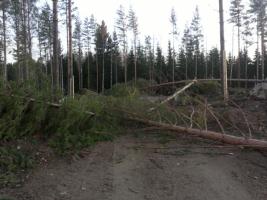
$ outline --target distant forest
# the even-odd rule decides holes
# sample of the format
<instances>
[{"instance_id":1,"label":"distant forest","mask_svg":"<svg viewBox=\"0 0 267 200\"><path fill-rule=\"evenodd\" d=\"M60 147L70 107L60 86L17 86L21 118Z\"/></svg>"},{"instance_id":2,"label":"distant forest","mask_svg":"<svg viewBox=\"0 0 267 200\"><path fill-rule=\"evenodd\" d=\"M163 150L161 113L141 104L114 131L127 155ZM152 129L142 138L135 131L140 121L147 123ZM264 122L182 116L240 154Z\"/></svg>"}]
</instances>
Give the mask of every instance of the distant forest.
<instances>
[{"instance_id":1,"label":"distant forest","mask_svg":"<svg viewBox=\"0 0 267 200\"><path fill-rule=\"evenodd\" d=\"M170 10L170 18L165 20L172 25L172 29L167 31L169 38L167 53L162 52L162 47L149 35L141 39L138 23L138 17L132 7L127 10L121 5L115 14L116 18L115 31L109 31L105 22L98 23L93 15L84 19L79 18L74 0L55 0L42 4L36 0L5 0L1 2L0 33L0 50L1 72L4 82L9 81L20 83L30 81L40 88L44 87L44 83L49 84L56 91L71 95L85 88L99 92L111 88L114 84L132 81L133 85L139 79L146 79L153 83L161 83L198 78L199 79L220 78L220 54L218 48L204 49L205 40L202 33L200 13L197 6L192 16L192 20L187 27L181 27L177 22L175 9ZM231 0L231 8L224 8L230 12L231 17L225 23L232 23L236 28L239 38L235 42L238 47L238 52L236 57L230 54L227 55L228 71L228 78L257 79L265 79L267 71L265 65L266 55L265 51L266 21L266 10L267 0L251 0L247 10L241 0ZM64 25L67 38L59 38L59 23ZM247 49L253 44L257 44L254 55L249 57ZM7 57L9 53L13 53L14 63L7 63ZM67 47L67 53L63 55L63 42ZM33 52L38 52L38 59L33 59ZM219 34L219 30L214 30L214 34ZM179 42L177 35L180 31Z\"/></svg>"}]
</instances>

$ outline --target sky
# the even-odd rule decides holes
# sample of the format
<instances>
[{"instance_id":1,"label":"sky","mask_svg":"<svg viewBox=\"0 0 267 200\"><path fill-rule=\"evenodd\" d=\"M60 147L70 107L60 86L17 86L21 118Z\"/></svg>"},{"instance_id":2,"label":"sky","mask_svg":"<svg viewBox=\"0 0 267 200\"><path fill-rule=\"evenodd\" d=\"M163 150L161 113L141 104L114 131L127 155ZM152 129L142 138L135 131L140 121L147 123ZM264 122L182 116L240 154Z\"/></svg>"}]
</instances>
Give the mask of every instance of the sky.
<instances>
[{"instance_id":1,"label":"sky","mask_svg":"<svg viewBox=\"0 0 267 200\"><path fill-rule=\"evenodd\" d=\"M196 6L198 6L201 20L202 30L204 37L204 41L203 45L205 49L210 49L214 47L220 48L219 15L219 0L140 0L72 0L78 9L77 13L83 21L84 17L89 17L93 14L99 24L103 20L105 21L108 27L108 31L112 33L116 27L114 26L117 16L116 12L121 4L127 13L131 6L136 13L138 20L139 30L140 34L139 38L142 44L143 43L146 35L153 37L155 46L158 44L163 48L163 51L166 55L168 41L172 38L170 33L172 29L170 21L171 9L174 8L177 19L177 27L179 34L176 43L175 41L176 51L180 47L184 29L186 24L190 25ZM226 52L237 55L237 30L234 31L234 41L233 38L233 25L228 23L229 17L230 0L224 0L225 36L226 48ZM65 26L61 25L61 38L65 38ZM255 44L254 47L250 47L249 51L252 56L255 48ZM63 47L67 47L63 39ZM243 0L248 6L248 0ZM53 1L46 0L51 3ZM41 0L43 3L45 0Z\"/></svg>"},{"instance_id":2,"label":"sky","mask_svg":"<svg viewBox=\"0 0 267 200\"><path fill-rule=\"evenodd\" d=\"M178 49L183 33L186 24L190 24L197 5L198 6L201 19L201 24L203 29L204 41L204 47L208 49L212 47L220 47L219 42L219 23L218 0L144 0L74 0L75 4L78 8L81 18L94 14L99 24L103 19L106 23L110 32L114 31L114 23L116 20L116 12L121 4L128 12L130 5L136 13L138 18L139 29L141 34L139 40L144 41L145 36L149 35L154 38L155 44L159 43L163 48L166 53L168 40L172 38L170 34L171 30L170 16L171 10L174 7L177 17L177 24L178 32L180 33L176 43L177 49ZM226 24L225 30L226 38L225 36L226 47L228 52L232 51L232 25ZM229 19L229 12L230 0L224 0L225 20Z\"/></svg>"}]
</instances>

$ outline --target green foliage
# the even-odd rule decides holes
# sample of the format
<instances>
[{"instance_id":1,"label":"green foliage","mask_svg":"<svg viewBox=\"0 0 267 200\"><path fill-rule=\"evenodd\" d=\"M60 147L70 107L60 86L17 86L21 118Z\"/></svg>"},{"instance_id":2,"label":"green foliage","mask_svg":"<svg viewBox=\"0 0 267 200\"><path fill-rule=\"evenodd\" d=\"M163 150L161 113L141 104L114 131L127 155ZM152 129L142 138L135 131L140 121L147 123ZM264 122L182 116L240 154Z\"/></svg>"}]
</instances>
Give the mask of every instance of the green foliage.
<instances>
[{"instance_id":1,"label":"green foliage","mask_svg":"<svg viewBox=\"0 0 267 200\"><path fill-rule=\"evenodd\" d=\"M4 147L0 147L0 187L5 186L11 184L15 184L19 182L17 179L16 174L21 171L24 171L28 169L33 167L34 163L33 158L29 153L18 148Z\"/></svg>"},{"instance_id":2,"label":"green foliage","mask_svg":"<svg viewBox=\"0 0 267 200\"><path fill-rule=\"evenodd\" d=\"M191 87L189 89L190 92L201 95L215 96L221 94L221 88L220 84L216 81L206 81L204 82L198 82Z\"/></svg>"},{"instance_id":3,"label":"green foliage","mask_svg":"<svg viewBox=\"0 0 267 200\"><path fill-rule=\"evenodd\" d=\"M118 97L127 97L132 96L130 97L135 97L139 96L140 93L138 89L135 87L129 85L121 84L117 84L115 85L109 90L107 90L105 94L109 96Z\"/></svg>"}]
</instances>

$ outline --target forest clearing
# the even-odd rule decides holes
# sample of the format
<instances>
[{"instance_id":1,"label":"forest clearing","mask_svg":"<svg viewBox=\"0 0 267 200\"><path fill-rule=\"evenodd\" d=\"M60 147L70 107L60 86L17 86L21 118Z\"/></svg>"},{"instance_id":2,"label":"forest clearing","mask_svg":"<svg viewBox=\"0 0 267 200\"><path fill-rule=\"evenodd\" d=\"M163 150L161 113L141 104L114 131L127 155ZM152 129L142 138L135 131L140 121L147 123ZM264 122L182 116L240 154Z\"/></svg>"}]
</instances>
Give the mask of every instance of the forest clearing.
<instances>
[{"instance_id":1,"label":"forest clearing","mask_svg":"<svg viewBox=\"0 0 267 200\"><path fill-rule=\"evenodd\" d=\"M142 8L146 5L138 0L132 5L128 2L117 6L113 32L109 32L112 24L106 17L110 18L108 9L104 20L99 22L93 14L88 18L83 9L87 3L73 0L1 0L0 5L0 187L0 200L172 200L267 200L267 76L265 44L266 40L266 14L267 0L252 0L210 1L206 6L197 0L188 0L186 6L193 7L192 13L183 30L177 18L181 17L182 9L176 14L177 2L166 10L161 2L154 2L155 10L160 9L153 17L168 11L169 27L159 22L161 29L157 27L158 36L143 35L139 29L144 27L145 17L138 20L134 7L139 8L139 14L143 17ZM200 12L210 12L216 19L216 24L210 17L210 25L202 24ZM103 14L102 6L98 11L98 1L93 12ZM231 42L229 42L229 25L231 32ZM168 38L165 46L162 38ZM124 5L129 6L129 11L125 10ZM217 27L216 32L209 27ZM107 7L110 2L104 2Z\"/></svg>"}]
</instances>

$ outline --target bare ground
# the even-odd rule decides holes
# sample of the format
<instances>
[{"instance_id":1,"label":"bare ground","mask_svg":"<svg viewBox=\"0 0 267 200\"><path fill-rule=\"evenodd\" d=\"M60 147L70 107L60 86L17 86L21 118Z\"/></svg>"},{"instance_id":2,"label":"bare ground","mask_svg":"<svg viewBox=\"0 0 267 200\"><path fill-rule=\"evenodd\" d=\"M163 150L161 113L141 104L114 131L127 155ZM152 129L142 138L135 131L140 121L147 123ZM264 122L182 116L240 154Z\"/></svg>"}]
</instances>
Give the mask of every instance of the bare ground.
<instances>
[{"instance_id":1,"label":"bare ground","mask_svg":"<svg viewBox=\"0 0 267 200\"><path fill-rule=\"evenodd\" d=\"M63 160L56 158L52 159L46 164L42 164L30 174L24 186L20 188L0 190L0 198L23 200L139 200L260 200L267 200L267 157L262 153L250 150L216 146L211 147L212 144L204 142L196 144L194 139L180 137L173 139L163 144L163 140L156 135L148 135L136 136L128 135L117 139L113 142L100 143L90 150L77 157L67 160Z\"/></svg>"}]
</instances>

